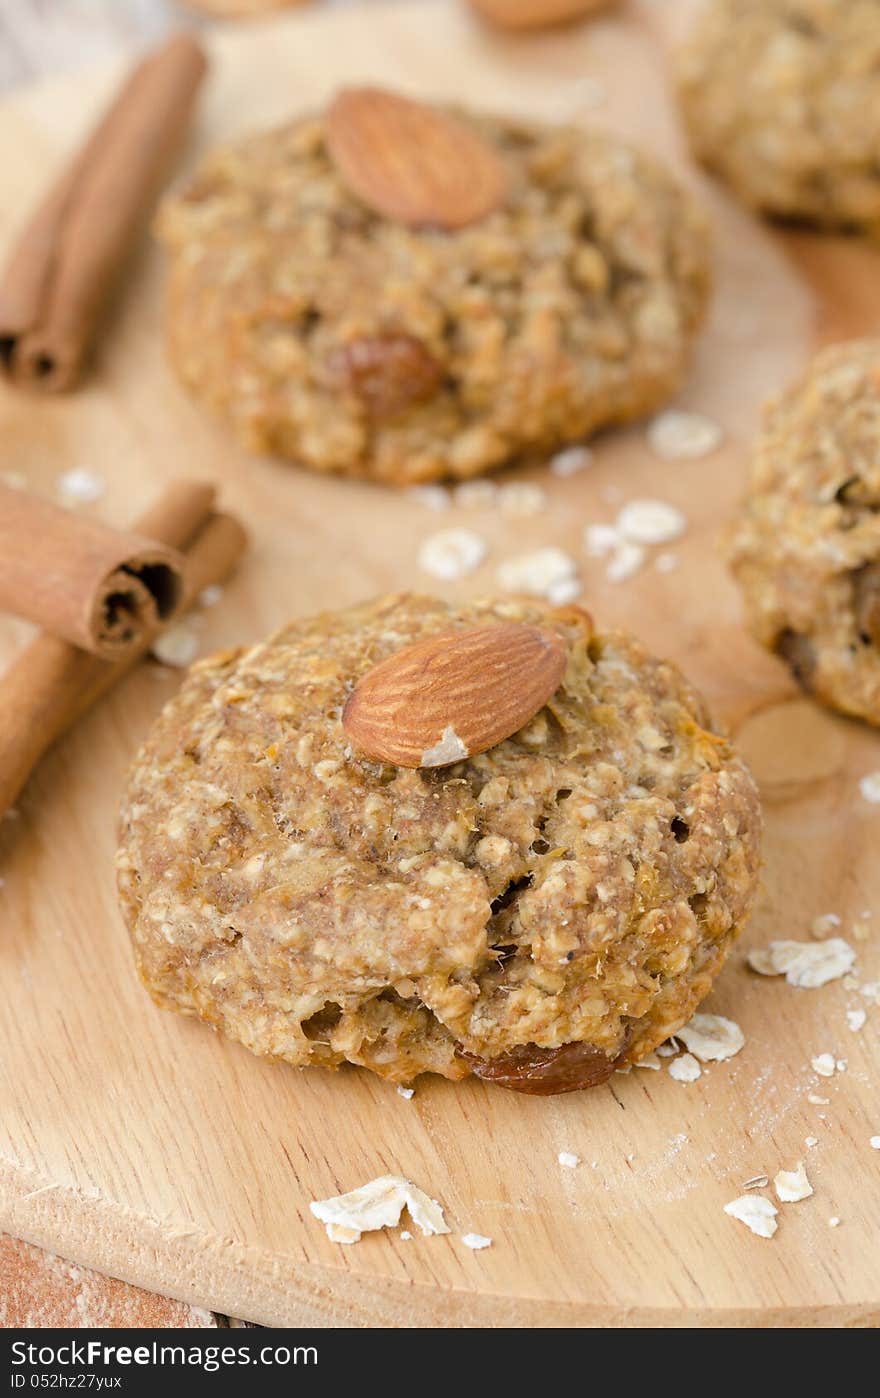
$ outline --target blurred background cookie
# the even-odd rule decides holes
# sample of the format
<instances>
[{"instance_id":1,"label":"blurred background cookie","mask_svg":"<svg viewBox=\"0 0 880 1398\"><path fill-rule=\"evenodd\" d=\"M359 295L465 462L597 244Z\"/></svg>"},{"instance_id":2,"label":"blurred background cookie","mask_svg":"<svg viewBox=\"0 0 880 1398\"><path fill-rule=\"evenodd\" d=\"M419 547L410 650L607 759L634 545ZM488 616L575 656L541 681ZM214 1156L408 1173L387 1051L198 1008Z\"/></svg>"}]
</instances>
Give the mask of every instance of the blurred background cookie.
<instances>
[{"instance_id":1,"label":"blurred background cookie","mask_svg":"<svg viewBox=\"0 0 880 1398\"><path fill-rule=\"evenodd\" d=\"M609 133L474 116L457 116L367 88L340 96L330 111L218 150L207 158L190 186L166 202L158 229L170 257L167 329L171 357L180 377L256 451L269 451L320 470L407 484L445 476L469 477L522 455L581 441L598 428L648 414L671 397L685 377L691 345L703 315L709 285L709 249L705 222L689 196L659 164Z\"/></svg>"},{"instance_id":2,"label":"blurred background cookie","mask_svg":"<svg viewBox=\"0 0 880 1398\"><path fill-rule=\"evenodd\" d=\"M878 229L880 220L880 0L710 0L678 62L681 105L691 145L698 158L727 181L745 202L768 213L829 227Z\"/></svg>"},{"instance_id":3,"label":"blurred background cookie","mask_svg":"<svg viewBox=\"0 0 880 1398\"><path fill-rule=\"evenodd\" d=\"M759 641L785 659L804 690L832 707L880 725L880 340L861 340L830 347L818 355L803 379L770 408L753 466L748 496L731 540L731 567L743 590L749 624Z\"/></svg>"}]
</instances>

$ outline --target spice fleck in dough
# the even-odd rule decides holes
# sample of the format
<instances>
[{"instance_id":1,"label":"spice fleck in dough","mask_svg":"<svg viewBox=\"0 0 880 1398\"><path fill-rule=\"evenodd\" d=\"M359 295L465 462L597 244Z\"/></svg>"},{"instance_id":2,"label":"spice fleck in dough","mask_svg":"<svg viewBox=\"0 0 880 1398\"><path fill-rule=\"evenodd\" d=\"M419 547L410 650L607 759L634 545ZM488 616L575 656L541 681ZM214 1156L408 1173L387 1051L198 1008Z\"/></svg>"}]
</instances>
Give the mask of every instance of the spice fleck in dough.
<instances>
[{"instance_id":1,"label":"spice fleck in dough","mask_svg":"<svg viewBox=\"0 0 880 1398\"><path fill-rule=\"evenodd\" d=\"M757 878L760 820L756 789L741 759L711 726L702 702L673 665L654 658L626 634L595 636L585 612L530 603L484 601L457 608L425 597L396 596L290 624L266 643L199 662L158 721L134 768L123 807L118 865L122 904L144 981L159 1004L199 1016L258 1053L301 1065L360 1064L400 1084L427 1070L458 1080L471 1070L509 1083L535 1050L568 1046L562 1058L575 1077L592 1054L607 1077L613 1065L642 1057L686 1022L711 987L749 907ZM426 636L504 620L551 626L567 640L568 669L558 693L523 730L483 754L444 769L404 770L367 760L351 750L339 719L350 688L375 662Z\"/></svg>"},{"instance_id":2,"label":"spice fleck in dough","mask_svg":"<svg viewBox=\"0 0 880 1398\"><path fill-rule=\"evenodd\" d=\"M406 484L444 476L468 477L524 454L553 451L598 429L652 412L679 388L708 294L707 226L690 198L661 167L609 134L483 118L470 118L503 155L512 190L505 207L459 231L409 228L374 214L346 189L326 153L323 120L314 116L220 150L208 158L188 189L164 202L158 230L171 258L167 321L171 358L183 380L255 450L275 452L316 469Z\"/></svg>"},{"instance_id":3,"label":"spice fleck in dough","mask_svg":"<svg viewBox=\"0 0 880 1398\"><path fill-rule=\"evenodd\" d=\"M880 339L854 341L830 347L818 355L803 379L771 406L756 454L743 513L731 535L731 567L743 591L750 628L761 643L783 657L804 689L827 705L880 725Z\"/></svg>"},{"instance_id":4,"label":"spice fleck in dough","mask_svg":"<svg viewBox=\"0 0 880 1398\"><path fill-rule=\"evenodd\" d=\"M775 215L796 218L822 226L880 228L880 0L711 0L679 58L679 81L683 112L692 147L699 158L726 180L746 203Z\"/></svg>"}]
</instances>

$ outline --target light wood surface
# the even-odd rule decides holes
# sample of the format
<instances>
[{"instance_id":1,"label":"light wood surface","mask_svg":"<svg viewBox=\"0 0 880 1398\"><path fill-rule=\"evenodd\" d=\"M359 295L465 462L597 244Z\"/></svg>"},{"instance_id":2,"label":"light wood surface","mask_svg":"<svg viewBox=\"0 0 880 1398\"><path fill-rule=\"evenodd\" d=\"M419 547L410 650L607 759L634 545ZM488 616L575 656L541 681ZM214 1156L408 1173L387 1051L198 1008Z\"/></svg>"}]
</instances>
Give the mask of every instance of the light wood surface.
<instances>
[{"instance_id":1,"label":"light wood surface","mask_svg":"<svg viewBox=\"0 0 880 1398\"><path fill-rule=\"evenodd\" d=\"M589 1093L532 1101L475 1083L421 1082L411 1102L362 1072L304 1073L261 1062L206 1029L155 1010L138 984L114 899L114 807L132 752L179 676L144 666L44 763L0 841L0 1227L85 1264L223 1313L271 1323L383 1325L867 1325L880 1320L880 1156L868 1143L877 1132L877 1008L860 1034L848 1030L844 1011L863 1000L839 983L808 992L750 975L742 951L778 935L805 938L816 914L839 913L845 932L871 908L880 927L879 810L860 800L857 778L880 766L879 735L815 711L740 629L738 600L717 553L716 536L738 496L761 401L800 368L817 336L870 326L879 307L863 278L875 254L834 241L781 241L694 174L716 222L718 295L682 404L710 413L728 432L724 449L707 461L671 464L653 458L641 428L602 437L593 467L568 481L534 470L551 497L548 511L526 522L455 512L491 543L488 563L448 596L490 591L497 562L528 546L555 542L579 554L583 523L613 517L623 500L648 494L680 504L690 519L677 570L609 586L598 563L583 559L587 603L604 623L625 623L685 667L736 731L761 781L767 820L765 880L756 916L709 1004L740 1022L748 1039L741 1055L683 1086L663 1072L637 1070ZM49 403L0 392L1 465L50 493L58 473L77 463L107 476L106 518L129 520L171 475L212 474L253 529L253 558L201 625L204 648L256 638L289 616L392 588L430 585L415 567L419 541L449 518L380 488L316 478L271 460L246 458L179 390L161 357L159 257L145 248L92 384L76 398ZM301 14L220 39L196 145L274 120L324 97L343 79L390 81L414 90L547 116L578 115L585 76L602 80L609 99L594 116L682 163L666 89L656 3L560 36L494 40L457 7L427 3ZM24 93L0 112L0 226L5 236L114 81L108 74ZM388 1171L404 1173L444 1203L453 1236L407 1241L390 1232L346 1248L329 1243L307 1204ZM721 1211L749 1176L790 1166L805 1157L815 1196L782 1209L777 1237L761 1241ZM863 980L880 977L878 933L857 944ZM817 1080L809 1059L824 1050L848 1059L847 1072ZM26 629L1 620L0 649L12 656ZM468 1230L491 1236L493 1247L472 1254L458 1240ZM560 1149L583 1158L575 1172L557 1166Z\"/></svg>"}]
</instances>

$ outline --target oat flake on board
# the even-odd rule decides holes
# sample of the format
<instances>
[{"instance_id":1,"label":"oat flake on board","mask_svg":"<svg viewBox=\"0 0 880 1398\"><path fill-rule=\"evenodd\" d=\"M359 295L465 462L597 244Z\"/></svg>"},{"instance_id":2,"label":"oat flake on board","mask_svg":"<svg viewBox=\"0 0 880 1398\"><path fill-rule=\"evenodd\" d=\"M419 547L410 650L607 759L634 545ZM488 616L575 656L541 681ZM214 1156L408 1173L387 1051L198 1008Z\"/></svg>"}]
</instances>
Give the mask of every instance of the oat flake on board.
<instances>
[{"instance_id":1,"label":"oat flake on board","mask_svg":"<svg viewBox=\"0 0 880 1398\"><path fill-rule=\"evenodd\" d=\"M835 937L819 942L800 942L792 940L779 940L771 942L768 947L753 950L748 953L747 960L750 968L764 976L784 975L788 984L801 988L817 988L850 972L856 960L855 950L843 939Z\"/></svg>"},{"instance_id":2,"label":"oat flake on board","mask_svg":"<svg viewBox=\"0 0 880 1398\"><path fill-rule=\"evenodd\" d=\"M743 1223L756 1235L765 1238L772 1238L778 1227L776 1218L778 1210L771 1200L761 1194L744 1194L724 1206L724 1212Z\"/></svg>"},{"instance_id":3,"label":"oat flake on board","mask_svg":"<svg viewBox=\"0 0 880 1398\"><path fill-rule=\"evenodd\" d=\"M329 1240L349 1244L358 1241L362 1233L397 1226L404 1208L408 1209L412 1220L424 1236L449 1233L442 1207L410 1181L401 1176L388 1175L379 1177L352 1191L320 1201L311 1201L309 1207L313 1215L325 1224Z\"/></svg>"},{"instance_id":4,"label":"oat flake on board","mask_svg":"<svg viewBox=\"0 0 880 1398\"><path fill-rule=\"evenodd\" d=\"M745 1042L745 1037L739 1026L733 1021L722 1016L708 1013L696 1013L684 1027L677 1031L677 1036L697 1059L703 1062L722 1061L732 1057L741 1050Z\"/></svg>"}]
</instances>

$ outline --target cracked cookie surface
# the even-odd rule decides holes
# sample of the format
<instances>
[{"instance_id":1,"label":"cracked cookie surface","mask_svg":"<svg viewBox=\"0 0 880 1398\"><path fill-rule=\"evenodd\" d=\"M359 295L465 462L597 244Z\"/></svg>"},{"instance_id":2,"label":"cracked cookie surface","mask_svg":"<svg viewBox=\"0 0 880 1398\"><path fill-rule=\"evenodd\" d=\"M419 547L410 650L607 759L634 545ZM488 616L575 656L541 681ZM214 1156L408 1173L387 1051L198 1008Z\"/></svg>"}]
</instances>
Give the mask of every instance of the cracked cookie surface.
<instances>
[{"instance_id":1,"label":"cracked cookie surface","mask_svg":"<svg viewBox=\"0 0 880 1398\"><path fill-rule=\"evenodd\" d=\"M711 0L677 61L682 111L694 153L727 181L745 202L770 213L830 227L856 227L880 231L880 58L880 0Z\"/></svg>"},{"instance_id":2,"label":"cracked cookie surface","mask_svg":"<svg viewBox=\"0 0 880 1398\"><path fill-rule=\"evenodd\" d=\"M650 413L676 391L685 376L691 343L702 318L709 281L707 226L691 198L660 165L610 134L481 117L466 118L501 152L511 185L507 204L479 222L456 231L402 226L369 211L344 185L327 154L323 119L318 115L215 151L186 189L165 201L157 228L170 256L167 321L169 352L180 377L255 450L275 452L312 468L403 484L445 476L467 477L522 456L581 440L599 427Z\"/></svg>"},{"instance_id":3,"label":"cracked cookie surface","mask_svg":"<svg viewBox=\"0 0 880 1398\"><path fill-rule=\"evenodd\" d=\"M806 692L838 710L880 725L880 339L866 339L831 346L816 357L803 379L770 406L755 458L742 515L730 535L730 564L743 592L750 629L764 646L781 654Z\"/></svg>"},{"instance_id":4,"label":"cracked cookie surface","mask_svg":"<svg viewBox=\"0 0 880 1398\"><path fill-rule=\"evenodd\" d=\"M757 878L760 820L756 789L741 759L712 727L702 701L677 670L624 634L595 635L585 612L516 602L479 602L459 607L405 594L292 623L263 644L199 662L157 722L133 769L123 807L118 871L122 905L143 979L158 1003L205 1019L255 1052L302 1065L356 1063L403 1084L425 1070L461 1079L473 1066L497 1080L545 1071L540 1050L567 1047L562 1060L612 1065L639 1058L685 1023L711 987L750 904ZM488 751L444 769L406 770L365 760L352 750L339 720L353 684L377 661L428 635L510 620L552 627L566 640L568 666L560 689L523 730Z\"/></svg>"}]
</instances>

